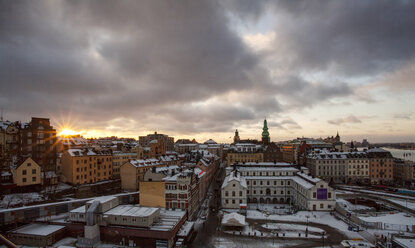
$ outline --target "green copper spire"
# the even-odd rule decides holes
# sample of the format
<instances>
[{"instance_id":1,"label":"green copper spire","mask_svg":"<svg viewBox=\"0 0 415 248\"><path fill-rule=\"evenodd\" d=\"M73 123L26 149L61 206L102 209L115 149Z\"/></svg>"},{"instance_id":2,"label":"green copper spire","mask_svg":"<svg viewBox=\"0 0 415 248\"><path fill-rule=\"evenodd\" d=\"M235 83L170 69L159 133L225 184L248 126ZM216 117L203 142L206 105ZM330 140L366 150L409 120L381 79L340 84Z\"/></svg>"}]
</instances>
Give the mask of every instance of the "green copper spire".
<instances>
[{"instance_id":1,"label":"green copper spire","mask_svg":"<svg viewBox=\"0 0 415 248\"><path fill-rule=\"evenodd\" d=\"M268 138L269 136L269 134L267 125L267 121L265 118L264 123L262 135L263 138Z\"/></svg>"}]
</instances>

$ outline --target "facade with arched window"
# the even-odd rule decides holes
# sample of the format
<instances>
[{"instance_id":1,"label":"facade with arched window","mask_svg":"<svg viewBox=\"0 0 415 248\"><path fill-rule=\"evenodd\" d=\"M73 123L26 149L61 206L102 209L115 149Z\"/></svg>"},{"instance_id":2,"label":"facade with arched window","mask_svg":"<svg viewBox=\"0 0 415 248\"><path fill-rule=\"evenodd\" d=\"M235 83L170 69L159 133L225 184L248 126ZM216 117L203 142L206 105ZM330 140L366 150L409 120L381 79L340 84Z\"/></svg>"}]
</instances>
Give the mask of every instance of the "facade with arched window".
<instances>
[{"instance_id":1,"label":"facade with arched window","mask_svg":"<svg viewBox=\"0 0 415 248\"><path fill-rule=\"evenodd\" d=\"M232 198L231 191L229 184L229 179L235 176L229 176L236 171L238 175L239 181L243 181L246 186L246 200L238 198L239 202L253 204L293 204L296 208L306 210L322 210L327 211L334 210L335 202L335 194L333 189L324 181L318 178L314 178L303 173L291 165L286 163L251 163L239 164L233 168L227 167L227 177L222 187L222 208L238 208L240 207L237 201L231 202Z\"/></svg>"}]
</instances>

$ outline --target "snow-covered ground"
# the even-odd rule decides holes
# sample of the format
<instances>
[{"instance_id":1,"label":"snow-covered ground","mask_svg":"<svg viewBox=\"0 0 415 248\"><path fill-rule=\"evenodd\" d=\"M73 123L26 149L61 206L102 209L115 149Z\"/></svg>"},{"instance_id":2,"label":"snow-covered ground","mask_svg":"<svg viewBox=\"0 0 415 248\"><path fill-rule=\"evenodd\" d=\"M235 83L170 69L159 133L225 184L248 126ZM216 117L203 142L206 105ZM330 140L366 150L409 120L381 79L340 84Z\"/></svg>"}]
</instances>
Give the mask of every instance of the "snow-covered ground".
<instances>
[{"instance_id":1,"label":"snow-covered ground","mask_svg":"<svg viewBox=\"0 0 415 248\"><path fill-rule=\"evenodd\" d=\"M340 198L335 201L340 204L341 204L341 206L347 210L352 211L370 210L375 210L374 208L370 207L364 205L354 204L344 199Z\"/></svg>"},{"instance_id":2,"label":"snow-covered ground","mask_svg":"<svg viewBox=\"0 0 415 248\"><path fill-rule=\"evenodd\" d=\"M61 182L56 185L47 186L47 187L40 192L45 193L53 193L60 192L64 190L66 190L71 188L73 187L69 185Z\"/></svg>"},{"instance_id":3,"label":"snow-covered ground","mask_svg":"<svg viewBox=\"0 0 415 248\"><path fill-rule=\"evenodd\" d=\"M288 204L248 204L247 208L250 210L256 210L265 211L271 214L287 214L292 212L293 208Z\"/></svg>"},{"instance_id":4,"label":"snow-covered ground","mask_svg":"<svg viewBox=\"0 0 415 248\"><path fill-rule=\"evenodd\" d=\"M383 214L376 216L365 217L363 216L359 216L359 218L367 222L381 222L386 224L407 225L415 225L415 217L406 214L401 212L397 213Z\"/></svg>"},{"instance_id":5,"label":"snow-covered ground","mask_svg":"<svg viewBox=\"0 0 415 248\"><path fill-rule=\"evenodd\" d=\"M261 226L267 229L269 229L283 231L300 231L305 232L308 227L308 232L316 232L320 233L324 232L324 230L316 227L312 227L304 225L295 224L275 223L266 223Z\"/></svg>"},{"instance_id":6,"label":"snow-covered ground","mask_svg":"<svg viewBox=\"0 0 415 248\"><path fill-rule=\"evenodd\" d=\"M250 238L238 238L218 237L214 237L212 241L212 244L217 248L231 248L235 247L242 248L254 247L269 248L280 248L287 247L287 245L291 246L300 245L305 243L304 241L292 240L281 240L263 239L259 240Z\"/></svg>"},{"instance_id":7,"label":"snow-covered ground","mask_svg":"<svg viewBox=\"0 0 415 248\"><path fill-rule=\"evenodd\" d=\"M20 193L4 195L3 199L0 202L0 208L9 208L14 207L20 205L25 205L30 203L41 202L48 199L36 192L32 192L30 193Z\"/></svg>"},{"instance_id":8,"label":"snow-covered ground","mask_svg":"<svg viewBox=\"0 0 415 248\"><path fill-rule=\"evenodd\" d=\"M257 219L279 221L285 221L300 222L307 223L307 218L310 223L314 223L323 224L330 226L339 230L350 238L362 238L357 232L349 231L348 229L348 225L342 221L337 219L328 212L300 211L294 214L290 215L269 215L268 217L264 214L258 211L252 210L247 210L247 219Z\"/></svg>"},{"instance_id":9,"label":"snow-covered ground","mask_svg":"<svg viewBox=\"0 0 415 248\"><path fill-rule=\"evenodd\" d=\"M400 200L396 199L388 199L391 201L404 207L406 207L410 209L415 210L415 202L411 201Z\"/></svg>"}]
</instances>

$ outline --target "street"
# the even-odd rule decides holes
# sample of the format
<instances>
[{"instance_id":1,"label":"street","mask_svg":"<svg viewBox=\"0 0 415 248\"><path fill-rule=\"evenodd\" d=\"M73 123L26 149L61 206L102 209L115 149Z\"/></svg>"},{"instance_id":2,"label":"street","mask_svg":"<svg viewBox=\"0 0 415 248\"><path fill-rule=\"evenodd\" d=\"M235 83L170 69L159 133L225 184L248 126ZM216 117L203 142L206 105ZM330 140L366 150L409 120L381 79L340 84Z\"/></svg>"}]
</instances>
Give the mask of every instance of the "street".
<instances>
[{"instance_id":1,"label":"street","mask_svg":"<svg viewBox=\"0 0 415 248\"><path fill-rule=\"evenodd\" d=\"M220 206L220 191L221 185L225 176L226 163L222 163L218 170L218 171L212 181L208 191L207 197L211 196L208 206L209 206L208 213L206 220L200 225L196 225L195 229L198 233L191 246L192 247L214 247L210 245L212 237L215 233L218 225L219 219L217 215L218 210ZM215 212L213 212L211 206L215 206ZM217 194L215 194L215 189L219 190ZM201 221L200 218L197 222Z\"/></svg>"}]
</instances>

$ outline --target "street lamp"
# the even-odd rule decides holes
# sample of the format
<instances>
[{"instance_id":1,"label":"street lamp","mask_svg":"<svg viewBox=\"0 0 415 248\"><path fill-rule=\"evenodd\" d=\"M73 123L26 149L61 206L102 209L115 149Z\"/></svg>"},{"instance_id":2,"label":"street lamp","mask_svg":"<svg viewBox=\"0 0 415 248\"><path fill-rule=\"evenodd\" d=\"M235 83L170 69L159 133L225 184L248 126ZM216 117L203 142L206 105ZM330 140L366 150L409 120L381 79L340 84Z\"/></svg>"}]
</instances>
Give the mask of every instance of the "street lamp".
<instances>
[{"instance_id":1,"label":"street lamp","mask_svg":"<svg viewBox=\"0 0 415 248\"><path fill-rule=\"evenodd\" d=\"M268 219L269 215L270 215L268 211L266 213L265 211L266 222L266 226L268 229Z\"/></svg>"}]
</instances>

